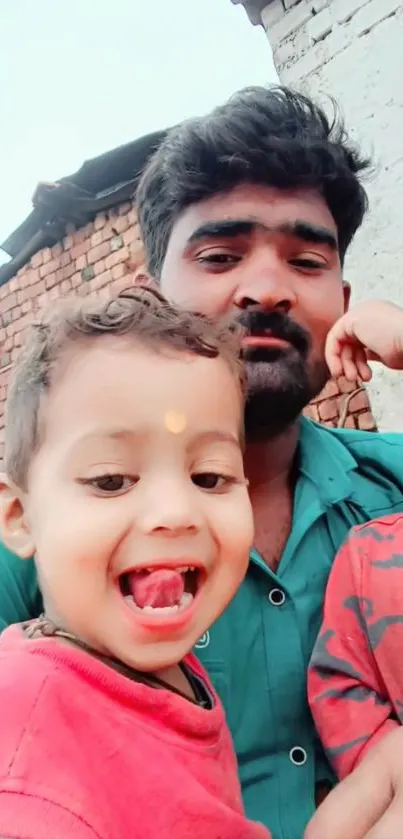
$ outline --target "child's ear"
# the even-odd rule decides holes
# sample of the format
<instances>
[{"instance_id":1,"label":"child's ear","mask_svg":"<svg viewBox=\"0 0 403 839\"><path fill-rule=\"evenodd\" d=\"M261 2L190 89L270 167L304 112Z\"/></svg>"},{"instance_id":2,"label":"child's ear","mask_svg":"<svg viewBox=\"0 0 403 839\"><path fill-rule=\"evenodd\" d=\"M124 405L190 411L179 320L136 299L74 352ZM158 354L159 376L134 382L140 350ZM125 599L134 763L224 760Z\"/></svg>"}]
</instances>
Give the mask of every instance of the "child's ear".
<instances>
[{"instance_id":1,"label":"child's ear","mask_svg":"<svg viewBox=\"0 0 403 839\"><path fill-rule=\"evenodd\" d=\"M134 279L134 284L140 286L146 287L157 288L157 284L150 275L143 270L143 271L136 273Z\"/></svg>"},{"instance_id":2,"label":"child's ear","mask_svg":"<svg viewBox=\"0 0 403 839\"><path fill-rule=\"evenodd\" d=\"M29 559L33 557L35 552L35 548L27 521L24 506L24 496L4 474L0 474L0 535L4 543L9 550L23 559Z\"/></svg>"}]
</instances>

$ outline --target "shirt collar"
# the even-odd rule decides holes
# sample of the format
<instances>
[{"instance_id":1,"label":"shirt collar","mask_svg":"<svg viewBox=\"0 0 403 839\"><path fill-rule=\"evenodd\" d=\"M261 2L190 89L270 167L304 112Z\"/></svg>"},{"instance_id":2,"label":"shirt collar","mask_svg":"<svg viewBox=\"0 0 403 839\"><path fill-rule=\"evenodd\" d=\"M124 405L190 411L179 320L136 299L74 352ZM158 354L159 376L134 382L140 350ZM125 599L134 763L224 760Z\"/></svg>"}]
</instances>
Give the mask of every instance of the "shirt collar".
<instances>
[{"instance_id":1,"label":"shirt collar","mask_svg":"<svg viewBox=\"0 0 403 839\"><path fill-rule=\"evenodd\" d=\"M323 426L303 416L300 421L299 454L299 472L315 484L318 493L323 504L327 506L340 502L350 496L353 491L351 472L357 468L357 462L334 430Z\"/></svg>"}]
</instances>

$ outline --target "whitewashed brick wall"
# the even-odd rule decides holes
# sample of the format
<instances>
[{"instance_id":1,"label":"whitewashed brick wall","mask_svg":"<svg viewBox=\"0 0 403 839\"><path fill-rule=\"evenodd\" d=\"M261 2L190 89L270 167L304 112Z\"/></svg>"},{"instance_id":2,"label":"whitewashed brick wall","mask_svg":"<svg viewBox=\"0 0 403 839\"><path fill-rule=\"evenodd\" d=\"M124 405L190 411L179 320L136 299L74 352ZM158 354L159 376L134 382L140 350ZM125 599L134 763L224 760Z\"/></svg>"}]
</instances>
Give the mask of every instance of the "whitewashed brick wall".
<instances>
[{"instance_id":1,"label":"whitewashed brick wall","mask_svg":"<svg viewBox=\"0 0 403 839\"><path fill-rule=\"evenodd\" d=\"M346 263L345 276L352 283L354 300L371 297L385 297L403 305L403 3L396 0L273 0L261 11L261 19L272 47L277 70L282 82L303 90L326 105L330 94L339 102L352 135L374 158L376 170L368 184L371 212L352 248ZM370 390L373 413L380 428L403 430L403 374L384 371L377 368Z\"/></svg>"}]
</instances>

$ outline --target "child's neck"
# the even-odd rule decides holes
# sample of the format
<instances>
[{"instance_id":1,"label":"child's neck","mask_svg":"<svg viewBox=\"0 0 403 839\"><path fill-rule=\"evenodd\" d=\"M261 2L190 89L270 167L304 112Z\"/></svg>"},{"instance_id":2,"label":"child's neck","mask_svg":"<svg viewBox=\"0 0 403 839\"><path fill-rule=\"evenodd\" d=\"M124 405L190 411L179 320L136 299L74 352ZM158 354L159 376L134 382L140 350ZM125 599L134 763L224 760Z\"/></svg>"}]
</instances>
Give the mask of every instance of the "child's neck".
<instances>
[{"instance_id":1,"label":"child's neck","mask_svg":"<svg viewBox=\"0 0 403 839\"><path fill-rule=\"evenodd\" d=\"M45 617L31 622L30 637L34 637L53 634L51 630L52 626L56 630L55 634L60 642L65 644L74 646L77 644L85 648L88 654L98 656L104 660L109 659L110 664L113 668L113 658L110 658L108 654L92 649L77 636L72 633L60 631L60 623L51 618L47 612ZM191 683L187 677L184 669L179 663L154 671L148 673L149 677L159 679L168 689L171 688L174 692L178 692L183 696L193 701L197 700L194 690ZM48 630L44 632L43 627L43 623L48 624ZM130 672L130 667L121 662L121 665ZM147 672L143 674L147 677Z\"/></svg>"},{"instance_id":2,"label":"child's neck","mask_svg":"<svg viewBox=\"0 0 403 839\"><path fill-rule=\"evenodd\" d=\"M154 671L153 675L164 682L168 686L179 692L183 695L192 700L196 698L192 687L183 670L178 663L169 667L164 668L160 670Z\"/></svg>"}]
</instances>

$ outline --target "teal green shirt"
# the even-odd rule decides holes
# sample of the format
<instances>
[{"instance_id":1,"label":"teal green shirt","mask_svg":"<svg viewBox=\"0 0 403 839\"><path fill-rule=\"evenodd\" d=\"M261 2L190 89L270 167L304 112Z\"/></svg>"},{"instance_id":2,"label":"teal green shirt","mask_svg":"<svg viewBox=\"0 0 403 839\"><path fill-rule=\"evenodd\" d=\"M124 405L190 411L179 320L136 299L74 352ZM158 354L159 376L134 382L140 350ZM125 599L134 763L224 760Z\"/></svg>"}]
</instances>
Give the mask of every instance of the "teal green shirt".
<instances>
[{"instance_id":1,"label":"teal green shirt","mask_svg":"<svg viewBox=\"0 0 403 839\"><path fill-rule=\"evenodd\" d=\"M247 579L224 614L198 643L196 652L207 668L224 704L236 747L246 810L250 818L263 822L271 829L273 839L301 839L304 829L314 810L315 783L334 780L316 736L306 701L306 669L319 628L325 585L334 556L351 526L384 514L403 510L403 434L384 435L355 431L327 429L304 418L301 422L299 454L299 474L294 501L293 526L276 575L269 570L257 552L252 551ZM0 552L0 626L37 616L41 605L32 564L10 556L3 548Z\"/></svg>"}]
</instances>

